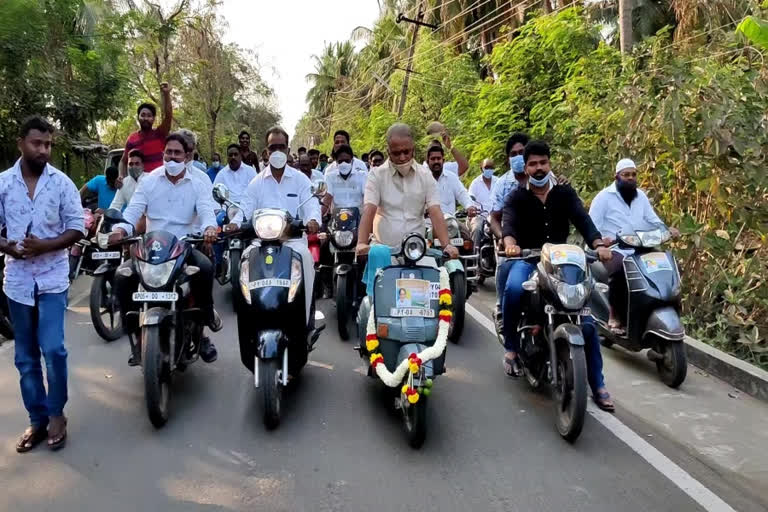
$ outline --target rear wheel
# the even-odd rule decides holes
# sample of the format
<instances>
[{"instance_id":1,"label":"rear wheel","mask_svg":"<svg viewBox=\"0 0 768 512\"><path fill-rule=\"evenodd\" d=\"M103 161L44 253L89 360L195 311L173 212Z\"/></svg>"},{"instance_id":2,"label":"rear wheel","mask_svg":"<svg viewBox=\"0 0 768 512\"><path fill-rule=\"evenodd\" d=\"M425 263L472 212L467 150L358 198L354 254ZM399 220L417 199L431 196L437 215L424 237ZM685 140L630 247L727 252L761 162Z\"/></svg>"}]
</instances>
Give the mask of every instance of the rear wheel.
<instances>
[{"instance_id":1,"label":"rear wheel","mask_svg":"<svg viewBox=\"0 0 768 512\"><path fill-rule=\"evenodd\" d=\"M171 374L167 361L167 356L162 349L161 342L161 332L159 326L154 325L142 328L142 346L143 350L142 361L144 373L145 389L145 398L150 421L157 429L165 425L169 417L170 389Z\"/></svg>"},{"instance_id":2,"label":"rear wheel","mask_svg":"<svg viewBox=\"0 0 768 512\"><path fill-rule=\"evenodd\" d=\"M107 341L113 341L121 337L123 333L118 301L114 289L114 274L103 274L95 277L92 284L90 296L90 312L93 325L98 335Z\"/></svg>"},{"instance_id":3,"label":"rear wheel","mask_svg":"<svg viewBox=\"0 0 768 512\"><path fill-rule=\"evenodd\" d=\"M335 295L337 314L338 328L341 339L345 341L349 339L348 326L351 314L351 301L349 276L345 274L337 275L336 284L336 291Z\"/></svg>"},{"instance_id":4,"label":"rear wheel","mask_svg":"<svg viewBox=\"0 0 768 512\"><path fill-rule=\"evenodd\" d=\"M582 430L585 418L587 399L587 374L584 350L582 346L572 346L562 342L558 344L557 365L557 373L558 383L554 390L557 428L561 436L569 442L574 442L579 436Z\"/></svg>"},{"instance_id":5,"label":"rear wheel","mask_svg":"<svg viewBox=\"0 0 768 512\"><path fill-rule=\"evenodd\" d=\"M466 285L467 283L464 274L460 272L454 272L450 277L450 287L452 295L453 310L451 319L451 323L449 331L449 338L453 343L458 343L464 328L465 312L465 307L467 294Z\"/></svg>"},{"instance_id":6,"label":"rear wheel","mask_svg":"<svg viewBox=\"0 0 768 512\"><path fill-rule=\"evenodd\" d=\"M423 394L417 403L404 406L403 413L404 425L409 445L415 449L421 448L426 438L427 425L426 412L428 400ZM407 399L403 396L403 401L407 404Z\"/></svg>"},{"instance_id":7,"label":"rear wheel","mask_svg":"<svg viewBox=\"0 0 768 512\"><path fill-rule=\"evenodd\" d=\"M670 387L675 388L679 387L685 379L687 374L687 358L683 342L671 342L659 339L655 345L655 349L663 358L656 360L657 370L662 381Z\"/></svg>"},{"instance_id":8,"label":"rear wheel","mask_svg":"<svg viewBox=\"0 0 768 512\"><path fill-rule=\"evenodd\" d=\"M280 381L281 366L277 358L272 360L258 361L259 367L259 385L263 394L263 419L265 426L269 429L274 429L279 425L281 415L282 385Z\"/></svg>"}]
</instances>

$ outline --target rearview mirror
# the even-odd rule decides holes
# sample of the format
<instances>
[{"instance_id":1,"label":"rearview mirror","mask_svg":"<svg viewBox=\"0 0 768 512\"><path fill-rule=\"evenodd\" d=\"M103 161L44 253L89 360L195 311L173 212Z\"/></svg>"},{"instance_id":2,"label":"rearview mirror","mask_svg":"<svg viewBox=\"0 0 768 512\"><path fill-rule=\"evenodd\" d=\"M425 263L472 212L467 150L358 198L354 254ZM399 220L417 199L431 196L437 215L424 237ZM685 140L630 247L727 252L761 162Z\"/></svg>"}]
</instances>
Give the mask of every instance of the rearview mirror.
<instances>
[{"instance_id":1,"label":"rearview mirror","mask_svg":"<svg viewBox=\"0 0 768 512\"><path fill-rule=\"evenodd\" d=\"M227 187L223 184L219 183L213 187L212 193L214 200L220 204L222 204L229 200L230 193Z\"/></svg>"},{"instance_id":2,"label":"rearview mirror","mask_svg":"<svg viewBox=\"0 0 768 512\"><path fill-rule=\"evenodd\" d=\"M326 194L327 190L327 183L323 180L318 180L312 187L312 194L317 197L322 197Z\"/></svg>"}]
</instances>

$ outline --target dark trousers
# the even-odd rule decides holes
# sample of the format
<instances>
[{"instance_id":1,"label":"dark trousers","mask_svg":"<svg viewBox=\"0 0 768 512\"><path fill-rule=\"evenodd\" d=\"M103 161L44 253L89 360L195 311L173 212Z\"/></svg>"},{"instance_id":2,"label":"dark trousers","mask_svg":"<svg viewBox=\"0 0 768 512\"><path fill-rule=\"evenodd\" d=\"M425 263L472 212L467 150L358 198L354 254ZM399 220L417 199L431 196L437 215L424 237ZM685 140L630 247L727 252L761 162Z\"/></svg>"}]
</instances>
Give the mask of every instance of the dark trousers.
<instances>
[{"instance_id":1,"label":"dark trousers","mask_svg":"<svg viewBox=\"0 0 768 512\"><path fill-rule=\"evenodd\" d=\"M212 261L204 253L194 249L187 258L186 264L199 267L200 271L190 278L191 290L197 307L201 308L207 319L211 319L213 315L213 303L212 294L214 274ZM126 332L135 332L138 328L138 315L126 315L131 311L138 311L140 306L132 300L132 293L138 290L139 277L135 272L129 277L121 276L119 272L115 275L115 289L120 305L120 312ZM133 263L127 260L120 267L130 267Z\"/></svg>"},{"instance_id":2,"label":"dark trousers","mask_svg":"<svg viewBox=\"0 0 768 512\"><path fill-rule=\"evenodd\" d=\"M611 261L604 264L609 276L609 302L613 309L615 317L625 324L628 304L628 290L623 263L625 256L617 252L613 252Z\"/></svg>"}]
</instances>

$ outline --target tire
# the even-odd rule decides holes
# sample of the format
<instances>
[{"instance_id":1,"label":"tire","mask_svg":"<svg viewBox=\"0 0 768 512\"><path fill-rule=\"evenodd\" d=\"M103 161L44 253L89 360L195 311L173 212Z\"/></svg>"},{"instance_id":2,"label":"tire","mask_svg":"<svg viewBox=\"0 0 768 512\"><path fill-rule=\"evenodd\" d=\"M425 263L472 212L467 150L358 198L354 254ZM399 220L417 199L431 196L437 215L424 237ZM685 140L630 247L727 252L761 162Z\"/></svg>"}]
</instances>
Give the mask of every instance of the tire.
<instances>
[{"instance_id":1,"label":"tire","mask_svg":"<svg viewBox=\"0 0 768 512\"><path fill-rule=\"evenodd\" d=\"M559 388L555 390L555 408L557 428L560 434L566 441L573 443L579 436L582 430L585 418L587 403L587 374L584 348L579 346L571 346L562 340L558 346L558 376L560 381Z\"/></svg>"},{"instance_id":2,"label":"tire","mask_svg":"<svg viewBox=\"0 0 768 512\"><path fill-rule=\"evenodd\" d=\"M349 339L348 324L349 326L349 316L352 314L350 305L351 301L350 295L348 274L338 275L336 281L336 291L335 295L336 305L336 312L338 325L338 329L341 339L345 341Z\"/></svg>"},{"instance_id":3,"label":"tire","mask_svg":"<svg viewBox=\"0 0 768 512\"><path fill-rule=\"evenodd\" d=\"M13 326L10 319L8 300L4 293L1 293L0 301L4 301L0 305L0 335L9 340L14 340L14 331Z\"/></svg>"},{"instance_id":4,"label":"tire","mask_svg":"<svg viewBox=\"0 0 768 512\"><path fill-rule=\"evenodd\" d=\"M467 294L466 289L466 281L463 273L455 272L450 275L450 288L452 293L453 303L453 313L451 319L451 325L449 331L449 340L454 343L458 343L464 328L465 316L465 307Z\"/></svg>"},{"instance_id":5,"label":"tire","mask_svg":"<svg viewBox=\"0 0 768 512\"><path fill-rule=\"evenodd\" d=\"M655 350L664 358L656 361L657 370L663 383L672 388L677 388L682 384L686 377L687 373L687 358L683 342L670 342L658 339Z\"/></svg>"},{"instance_id":6,"label":"tire","mask_svg":"<svg viewBox=\"0 0 768 512\"><path fill-rule=\"evenodd\" d=\"M230 282L232 289L233 310L236 312L242 296L240 286L240 276L241 250L236 249L234 250L230 250L229 258L230 270Z\"/></svg>"},{"instance_id":7,"label":"tire","mask_svg":"<svg viewBox=\"0 0 768 512\"><path fill-rule=\"evenodd\" d=\"M116 340L122 336L123 332L119 308L117 305L117 299L114 295L114 274L110 276L106 274L102 274L94 277L91 288L90 299L90 312L93 325L98 335L103 339L108 342ZM105 324L103 309L109 314L110 325ZM106 308L101 307L106 302Z\"/></svg>"},{"instance_id":8,"label":"tire","mask_svg":"<svg viewBox=\"0 0 768 512\"><path fill-rule=\"evenodd\" d=\"M423 444L426 438L427 426L427 422L426 413L428 400L423 394L417 403L409 406L402 410L403 416L404 426L408 442L411 447L418 450Z\"/></svg>"},{"instance_id":9,"label":"tire","mask_svg":"<svg viewBox=\"0 0 768 512\"><path fill-rule=\"evenodd\" d=\"M279 359L271 359L273 360L259 361L259 386L263 394L263 421L266 428L272 430L280 424L282 395L282 386L279 380L279 374L281 369L281 365Z\"/></svg>"},{"instance_id":10,"label":"tire","mask_svg":"<svg viewBox=\"0 0 768 512\"><path fill-rule=\"evenodd\" d=\"M81 257L77 256L69 255L69 279L70 283L74 282L77 276L77 266Z\"/></svg>"},{"instance_id":11,"label":"tire","mask_svg":"<svg viewBox=\"0 0 768 512\"><path fill-rule=\"evenodd\" d=\"M145 397L148 415L151 422L155 428L161 428L167 423L169 416L169 407L171 391L170 387L171 381L169 368L166 362L166 355L161 348L161 332L160 327L155 325L142 328L142 361L145 385Z\"/></svg>"}]
</instances>

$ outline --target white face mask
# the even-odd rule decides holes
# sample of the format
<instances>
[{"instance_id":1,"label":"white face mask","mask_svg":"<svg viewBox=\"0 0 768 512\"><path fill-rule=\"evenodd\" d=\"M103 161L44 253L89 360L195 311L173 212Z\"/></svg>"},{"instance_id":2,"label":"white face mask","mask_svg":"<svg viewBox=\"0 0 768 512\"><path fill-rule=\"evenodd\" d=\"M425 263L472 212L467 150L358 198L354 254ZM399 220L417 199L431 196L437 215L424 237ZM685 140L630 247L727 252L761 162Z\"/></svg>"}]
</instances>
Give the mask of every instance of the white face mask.
<instances>
[{"instance_id":1,"label":"white face mask","mask_svg":"<svg viewBox=\"0 0 768 512\"><path fill-rule=\"evenodd\" d=\"M183 162L177 162L172 160L165 162L165 168L168 175L175 177L181 174L186 168L186 164Z\"/></svg>"},{"instance_id":2,"label":"white face mask","mask_svg":"<svg viewBox=\"0 0 768 512\"><path fill-rule=\"evenodd\" d=\"M269 161L270 166L274 169L281 169L285 167L287 163L287 156L284 152L277 151L270 154Z\"/></svg>"},{"instance_id":3,"label":"white face mask","mask_svg":"<svg viewBox=\"0 0 768 512\"><path fill-rule=\"evenodd\" d=\"M352 164L348 162L343 162L338 165L338 169L340 174L345 177L349 175L351 173L352 169Z\"/></svg>"},{"instance_id":4,"label":"white face mask","mask_svg":"<svg viewBox=\"0 0 768 512\"><path fill-rule=\"evenodd\" d=\"M404 175L408 173L411 167L413 161L412 159L407 162L402 164L397 164L393 163L393 165L400 174L404 176Z\"/></svg>"}]
</instances>

